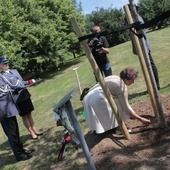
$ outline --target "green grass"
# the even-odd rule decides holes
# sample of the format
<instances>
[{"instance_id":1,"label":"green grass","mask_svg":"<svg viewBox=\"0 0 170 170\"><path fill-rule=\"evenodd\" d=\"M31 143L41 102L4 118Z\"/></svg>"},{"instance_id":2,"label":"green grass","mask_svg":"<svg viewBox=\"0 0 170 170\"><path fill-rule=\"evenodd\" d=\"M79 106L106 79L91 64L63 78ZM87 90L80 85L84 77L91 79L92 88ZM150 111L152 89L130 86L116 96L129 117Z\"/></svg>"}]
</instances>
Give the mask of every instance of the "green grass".
<instances>
[{"instance_id":1,"label":"green grass","mask_svg":"<svg viewBox=\"0 0 170 170\"><path fill-rule=\"evenodd\" d=\"M19 124L21 140L23 141L26 148L35 148L36 150L35 155L28 161L16 163L14 156L13 156L6 137L0 127L0 169L6 170L10 169L14 169L18 170L22 169L26 170L49 169L65 169L69 167L72 169L78 169L79 161L77 158L69 160L72 162L68 164L69 156L75 152L74 146L70 144L66 153L66 160L62 162L57 161L57 154L58 149L61 145L63 131L63 127L56 127L54 119L52 115L52 111L55 103L59 102L60 99L78 85L77 84L75 74L72 68L78 67L78 73L82 89L86 87L94 86L95 82L92 69L85 56L72 60L58 71L49 72L41 76L44 80L35 86L29 87L29 90L32 95L32 99L35 109L32 114L33 115L36 127L46 133L37 141L32 141L28 132L24 126L19 116L17 116ZM150 97L141 93L146 91L146 87L139 61L137 56L133 55L131 51L131 42L127 42L111 48L110 49L109 58L112 66L113 74L118 75L121 70L127 66L133 66L139 72L139 76L133 85L128 88L130 97L131 95L130 104ZM166 94L170 93L170 43L170 27L160 30L148 33L148 37L152 48L152 55L158 69L161 87L160 94ZM73 107L75 110L83 132L87 129L82 114L81 116L82 104L79 98L79 90L71 99Z\"/></svg>"}]
</instances>

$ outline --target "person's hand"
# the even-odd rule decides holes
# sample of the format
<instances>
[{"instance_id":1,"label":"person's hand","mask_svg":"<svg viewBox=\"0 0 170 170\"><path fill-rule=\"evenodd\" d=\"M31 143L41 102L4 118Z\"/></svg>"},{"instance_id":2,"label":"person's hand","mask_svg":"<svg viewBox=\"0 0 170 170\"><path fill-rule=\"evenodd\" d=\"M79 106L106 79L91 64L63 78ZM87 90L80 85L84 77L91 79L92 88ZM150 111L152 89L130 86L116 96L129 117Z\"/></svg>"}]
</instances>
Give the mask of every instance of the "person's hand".
<instances>
[{"instance_id":1,"label":"person's hand","mask_svg":"<svg viewBox=\"0 0 170 170\"><path fill-rule=\"evenodd\" d=\"M89 43L89 47L92 48L93 48L94 44L93 42L94 42L92 39Z\"/></svg>"},{"instance_id":2,"label":"person's hand","mask_svg":"<svg viewBox=\"0 0 170 170\"><path fill-rule=\"evenodd\" d=\"M146 124L150 124L152 122L150 120L145 118L141 117L141 122L145 123Z\"/></svg>"},{"instance_id":3,"label":"person's hand","mask_svg":"<svg viewBox=\"0 0 170 170\"><path fill-rule=\"evenodd\" d=\"M27 81L28 84L32 84L35 83L35 79L31 79Z\"/></svg>"}]
</instances>

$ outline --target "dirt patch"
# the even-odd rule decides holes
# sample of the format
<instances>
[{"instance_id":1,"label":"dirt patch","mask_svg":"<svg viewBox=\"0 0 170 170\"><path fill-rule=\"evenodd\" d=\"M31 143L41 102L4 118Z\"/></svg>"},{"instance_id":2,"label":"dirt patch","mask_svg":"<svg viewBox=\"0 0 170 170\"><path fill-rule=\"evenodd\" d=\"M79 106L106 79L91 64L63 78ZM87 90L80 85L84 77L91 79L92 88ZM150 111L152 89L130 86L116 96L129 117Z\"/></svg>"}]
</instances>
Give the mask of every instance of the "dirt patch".
<instances>
[{"instance_id":1,"label":"dirt patch","mask_svg":"<svg viewBox=\"0 0 170 170\"><path fill-rule=\"evenodd\" d=\"M113 129L107 132L99 135L95 134L86 133L85 138L90 151L91 156L97 169L102 170L170 170L170 129L163 129L159 124L159 119L155 118L151 104L150 99L133 104L132 106L137 113L142 116L150 119L152 123L147 126L143 124L139 121L134 119L129 119L126 123L127 127L132 129L131 138L130 140L126 140L123 135L116 135ZM161 95L160 98L162 103L162 107L165 115L165 119L170 128L170 94L166 95ZM86 162L82 161L81 165L81 157L83 157L83 153L74 153L73 158L78 156L80 164L81 169L85 170L89 169Z\"/></svg>"}]
</instances>

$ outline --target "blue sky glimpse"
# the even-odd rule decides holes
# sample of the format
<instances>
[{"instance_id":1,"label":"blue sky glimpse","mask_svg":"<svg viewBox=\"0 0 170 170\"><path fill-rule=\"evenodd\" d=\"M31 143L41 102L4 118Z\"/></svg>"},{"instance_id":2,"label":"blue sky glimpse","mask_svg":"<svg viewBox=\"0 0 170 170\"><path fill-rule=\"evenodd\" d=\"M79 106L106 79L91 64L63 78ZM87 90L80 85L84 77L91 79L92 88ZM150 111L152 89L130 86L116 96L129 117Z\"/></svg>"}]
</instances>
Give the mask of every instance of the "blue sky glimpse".
<instances>
[{"instance_id":1,"label":"blue sky glimpse","mask_svg":"<svg viewBox=\"0 0 170 170\"><path fill-rule=\"evenodd\" d=\"M97 9L97 8L101 8L102 7L106 9L110 7L112 8L116 8L119 9L124 7L122 6L129 4L129 0L77 0L77 2L81 2L82 4L83 12L84 14L88 14ZM134 0L135 4L136 4L140 1L138 0Z\"/></svg>"}]
</instances>

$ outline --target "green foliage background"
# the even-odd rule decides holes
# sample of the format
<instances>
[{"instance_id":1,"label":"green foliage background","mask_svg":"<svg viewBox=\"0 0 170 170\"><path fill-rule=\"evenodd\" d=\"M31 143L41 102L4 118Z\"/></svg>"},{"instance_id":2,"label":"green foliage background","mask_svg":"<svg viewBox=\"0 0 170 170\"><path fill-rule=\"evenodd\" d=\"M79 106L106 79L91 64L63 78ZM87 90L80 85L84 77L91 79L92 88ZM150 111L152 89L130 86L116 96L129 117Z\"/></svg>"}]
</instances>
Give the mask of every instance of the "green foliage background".
<instances>
[{"instance_id":1,"label":"green foliage background","mask_svg":"<svg viewBox=\"0 0 170 170\"><path fill-rule=\"evenodd\" d=\"M29 69L32 71L38 71L41 69L46 69L49 67L54 67L58 66L60 62L63 62L72 55L73 50L79 54L81 53L80 46L74 33L70 23L70 18L75 16L83 29L84 27L84 16L77 10L75 8L74 4L69 0L63 0L65 1L57 0L4 0L6 1L0 0L0 54L9 56L9 59L13 67L26 73Z\"/></svg>"},{"instance_id":2,"label":"green foliage background","mask_svg":"<svg viewBox=\"0 0 170 170\"><path fill-rule=\"evenodd\" d=\"M146 21L147 21L160 15L164 12L170 10L170 1L168 0L139 0L139 5L138 3L139 8L139 12L143 17L145 20ZM159 30L163 25L167 25L170 24L170 19L165 19L167 20L163 20L156 24L152 26L152 29L158 28Z\"/></svg>"},{"instance_id":3,"label":"green foliage background","mask_svg":"<svg viewBox=\"0 0 170 170\"><path fill-rule=\"evenodd\" d=\"M75 17L79 24L83 33L84 34L91 33L91 27L96 24L100 26L103 31L107 29L116 28L125 24L124 10L111 7L105 10L103 7L94 9L91 14L85 15L83 13L83 9L80 2L75 0L4 0L0 0L0 55L7 55L11 66L22 72L22 74L33 72L35 73L49 70L50 69L54 69L67 62L69 59L74 58L83 54L82 50L70 22L70 18ZM138 6L140 7L140 11L139 11L146 21L151 19L170 9L170 0L140 0ZM129 40L129 31L119 33L107 36L110 46L114 46ZM169 18L153 26L153 28L161 28L169 24Z\"/></svg>"}]
</instances>

